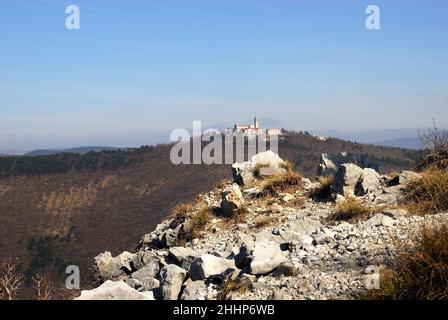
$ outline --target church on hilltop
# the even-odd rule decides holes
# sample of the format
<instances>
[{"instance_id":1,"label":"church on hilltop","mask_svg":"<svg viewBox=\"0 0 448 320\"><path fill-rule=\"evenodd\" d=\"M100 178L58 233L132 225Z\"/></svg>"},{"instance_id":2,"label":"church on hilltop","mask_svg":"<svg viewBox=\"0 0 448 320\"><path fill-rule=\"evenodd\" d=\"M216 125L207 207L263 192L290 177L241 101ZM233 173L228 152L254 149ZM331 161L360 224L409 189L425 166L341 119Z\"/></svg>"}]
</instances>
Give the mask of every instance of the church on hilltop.
<instances>
[{"instance_id":1,"label":"church on hilltop","mask_svg":"<svg viewBox=\"0 0 448 320\"><path fill-rule=\"evenodd\" d=\"M275 135L281 135L281 129L277 128L272 128L264 129L260 127L260 122L257 116L255 116L252 124L235 124L233 128L234 129L227 130L234 134L243 134L249 136L261 136L266 135L270 136Z\"/></svg>"}]
</instances>

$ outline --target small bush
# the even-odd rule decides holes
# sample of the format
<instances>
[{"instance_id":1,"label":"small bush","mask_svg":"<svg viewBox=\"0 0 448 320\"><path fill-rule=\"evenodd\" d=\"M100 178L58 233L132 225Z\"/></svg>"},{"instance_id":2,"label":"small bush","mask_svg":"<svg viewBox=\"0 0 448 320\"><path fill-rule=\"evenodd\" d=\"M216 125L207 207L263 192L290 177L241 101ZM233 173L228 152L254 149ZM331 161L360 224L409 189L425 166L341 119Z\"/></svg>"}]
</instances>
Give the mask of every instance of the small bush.
<instances>
[{"instance_id":1,"label":"small bush","mask_svg":"<svg viewBox=\"0 0 448 320\"><path fill-rule=\"evenodd\" d=\"M448 169L448 130L440 130L436 125L433 119L433 128L429 128L424 132L420 134L420 138L422 142L426 147L426 151L417 167L420 170L424 170L430 167L436 167L439 169Z\"/></svg>"},{"instance_id":2,"label":"small bush","mask_svg":"<svg viewBox=\"0 0 448 320\"><path fill-rule=\"evenodd\" d=\"M380 279L380 289L376 290L370 290L364 294L363 298L369 299L396 300L444 300L448 299L448 221L446 220L440 220L434 225L424 224L413 238L401 243L397 245L397 251L389 269L382 272Z\"/></svg>"},{"instance_id":3,"label":"small bush","mask_svg":"<svg viewBox=\"0 0 448 320\"><path fill-rule=\"evenodd\" d=\"M366 219L375 212L374 209L366 205L365 205L355 198L349 198L337 205L336 212L330 217L334 220L339 220L351 222L355 222Z\"/></svg>"},{"instance_id":4,"label":"small bush","mask_svg":"<svg viewBox=\"0 0 448 320\"><path fill-rule=\"evenodd\" d=\"M221 285L217 297L218 300L227 300L229 299L231 294L236 292L243 293L249 290L251 290L252 286L252 283L249 278L245 277L241 278L238 278L234 280L230 279L225 280Z\"/></svg>"},{"instance_id":5,"label":"small bush","mask_svg":"<svg viewBox=\"0 0 448 320\"><path fill-rule=\"evenodd\" d=\"M410 213L422 215L442 212L448 210L448 171L439 169L439 168L432 166L422 173L421 179L415 180L409 183L406 191L405 200L406 205Z\"/></svg>"},{"instance_id":6,"label":"small bush","mask_svg":"<svg viewBox=\"0 0 448 320\"><path fill-rule=\"evenodd\" d=\"M303 177L299 174L295 172L286 172L288 173L274 175L265 179L262 187L261 196L278 196L278 192L294 191L297 189L302 187L303 183Z\"/></svg>"}]
</instances>

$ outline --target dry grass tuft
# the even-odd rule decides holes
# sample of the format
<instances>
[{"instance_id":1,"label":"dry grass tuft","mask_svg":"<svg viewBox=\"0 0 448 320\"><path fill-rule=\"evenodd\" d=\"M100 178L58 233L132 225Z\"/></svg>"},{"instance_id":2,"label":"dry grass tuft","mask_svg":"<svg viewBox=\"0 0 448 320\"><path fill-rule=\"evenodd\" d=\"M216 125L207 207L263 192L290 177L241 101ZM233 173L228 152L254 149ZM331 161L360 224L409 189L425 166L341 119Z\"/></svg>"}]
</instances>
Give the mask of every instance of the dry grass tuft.
<instances>
[{"instance_id":1,"label":"dry grass tuft","mask_svg":"<svg viewBox=\"0 0 448 320\"><path fill-rule=\"evenodd\" d=\"M232 293L243 293L247 291L252 289L252 283L249 278L245 277L241 278L239 278L232 280L233 279L228 279L223 282L220 287L220 291L218 292L217 299L220 300L227 300L231 298L232 297L230 297Z\"/></svg>"},{"instance_id":2,"label":"dry grass tuft","mask_svg":"<svg viewBox=\"0 0 448 320\"><path fill-rule=\"evenodd\" d=\"M255 167L253 171L253 174L254 178L259 179L261 179L265 177L264 175L261 175L261 170L265 168L269 168L270 166L270 164L268 163L256 163Z\"/></svg>"},{"instance_id":3,"label":"dry grass tuft","mask_svg":"<svg viewBox=\"0 0 448 320\"><path fill-rule=\"evenodd\" d=\"M267 216L258 216L254 219L253 224L254 222L254 228L261 228L265 227L269 225L273 222L273 219L271 217Z\"/></svg>"},{"instance_id":4,"label":"dry grass tuft","mask_svg":"<svg viewBox=\"0 0 448 320\"><path fill-rule=\"evenodd\" d=\"M288 173L274 175L265 179L262 185L262 190L260 195L264 197L267 196L272 196L277 197L280 192L293 192L302 187L304 182L302 181L303 177L299 174L295 172L286 172Z\"/></svg>"},{"instance_id":5,"label":"dry grass tuft","mask_svg":"<svg viewBox=\"0 0 448 320\"><path fill-rule=\"evenodd\" d=\"M332 220L338 220L347 221L352 223L369 218L370 215L376 212L376 210L362 203L356 198L349 198L337 205L336 211L331 217Z\"/></svg>"},{"instance_id":6,"label":"dry grass tuft","mask_svg":"<svg viewBox=\"0 0 448 320\"><path fill-rule=\"evenodd\" d=\"M173 223L175 227L176 226L184 222L187 218L188 214L192 212L194 209L194 204L190 202L187 202L179 204L171 210L169 217L173 219Z\"/></svg>"},{"instance_id":7,"label":"dry grass tuft","mask_svg":"<svg viewBox=\"0 0 448 320\"><path fill-rule=\"evenodd\" d=\"M400 243L397 247L397 252L393 260L390 268L382 272L380 280L380 289L376 290L370 290L362 296L367 299L390 300L444 300L448 299L448 221L446 220L440 220L434 225L424 224L414 238Z\"/></svg>"},{"instance_id":8,"label":"dry grass tuft","mask_svg":"<svg viewBox=\"0 0 448 320\"><path fill-rule=\"evenodd\" d=\"M410 213L422 215L439 213L448 210L448 171L439 169L439 168L433 166L424 171L420 179L410 182L406 191L405 201L407 209Z\"/></svg>"},{"instance_id":9,"label":"dry grass tuft","mask_svg":"<svg viewBox=\"0 0 448 320\"><path fill-rule=\"evenodd\" d=\"M202 238L203 232L212 219L213 213L211 208L204 204L203 204L196 213L192 215L192 216L188 221L187 225L187 229L188 233L192 239L197 238Z\"/></svg>"}]
</instances>

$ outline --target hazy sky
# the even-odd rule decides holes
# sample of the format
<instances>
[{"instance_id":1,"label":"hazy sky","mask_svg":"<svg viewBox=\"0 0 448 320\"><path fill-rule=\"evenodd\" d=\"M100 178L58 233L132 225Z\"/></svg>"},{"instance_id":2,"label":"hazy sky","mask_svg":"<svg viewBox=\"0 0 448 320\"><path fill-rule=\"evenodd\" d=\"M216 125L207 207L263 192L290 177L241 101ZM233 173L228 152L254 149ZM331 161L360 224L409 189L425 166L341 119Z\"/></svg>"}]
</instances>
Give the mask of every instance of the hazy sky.
<instances>
[{"instance_id":1,"label":"hazy sky","mask_svg":"<svg viewBox=\"0 0 448 320\"><path fill-rule=\"evenodd\" d=\"M170 130L180 127L190 128L192 120L202 120L207 127L223 127L238 122L248 122L255 113L270 125L296 129L353 131L378 129L415 128L430 125L431 117L436 117L440 126L448 127L448 0L411 1L289 0L177 0L114 1L98 0L46 1L0 0L0 150L10 148L25 149L87 145L141 145L169 139ZM365 28L365 8L370 4L378 5L381 11L381 30L370 31ZM77 4L81 12L81 30L67 30L65 9L68 4Z\"/></svg>"}]
</instances>

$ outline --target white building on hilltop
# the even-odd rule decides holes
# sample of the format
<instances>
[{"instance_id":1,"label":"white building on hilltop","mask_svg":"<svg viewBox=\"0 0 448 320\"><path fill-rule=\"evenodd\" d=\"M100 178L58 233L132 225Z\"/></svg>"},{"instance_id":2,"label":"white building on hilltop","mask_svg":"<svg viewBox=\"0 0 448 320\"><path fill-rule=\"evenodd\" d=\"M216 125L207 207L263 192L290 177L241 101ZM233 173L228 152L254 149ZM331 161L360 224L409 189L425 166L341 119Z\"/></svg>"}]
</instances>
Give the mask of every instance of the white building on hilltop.
<instances>
[{"instance_id":1,"label":"white building on hilltop","mask_svg":"<svg viewBox=\"0 0 448 320\"><path fill-rule=\"evenodd\" d=\"M236 134L241 133L248 136L261 135L265 135L269 136L276 135L281 135L281 129L275 128L263 129L260 127L260 123L259 120L256 115L253 120L253 124L235 124L233 128L233 132L231 133Z\"/></svg>"}]
</instances>

